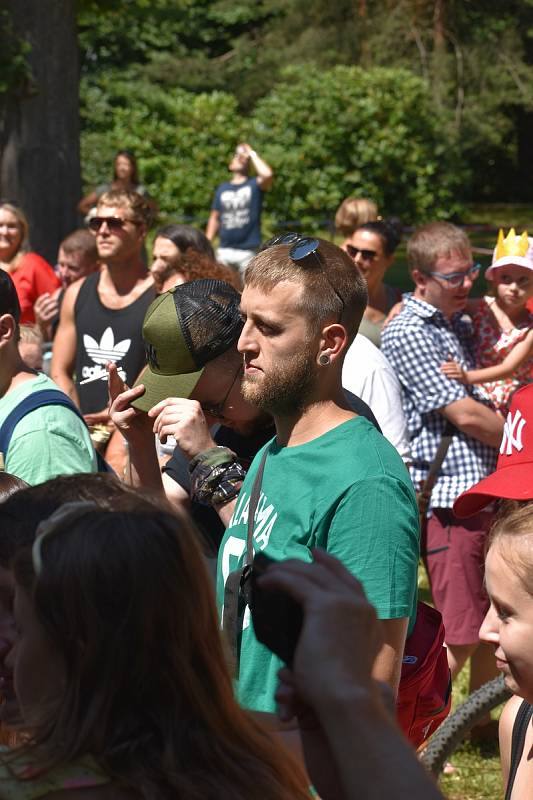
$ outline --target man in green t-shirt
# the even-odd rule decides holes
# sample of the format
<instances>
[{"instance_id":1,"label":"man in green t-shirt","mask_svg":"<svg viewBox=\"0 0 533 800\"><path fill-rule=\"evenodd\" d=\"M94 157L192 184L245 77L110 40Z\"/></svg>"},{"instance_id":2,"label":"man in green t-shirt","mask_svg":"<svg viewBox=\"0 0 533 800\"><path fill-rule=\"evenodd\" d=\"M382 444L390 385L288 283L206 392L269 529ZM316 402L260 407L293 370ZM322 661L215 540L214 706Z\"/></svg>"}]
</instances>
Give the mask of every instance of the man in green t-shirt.
<instances>
[{"instance_id":1,"label":"man in green t-shirt","mask_svg":"<svg viewBox=\"0 0 533 800\"><path fill-rule=\"evenodd\" d=\"M374 666L374 676L397 690L406 636L414 624L416 613L419 538L417 506L411 480L399 455L377 430L348 407L342 390L341 377L344 354L355 336L367 301L365 282L349 257L330 242L287 234L269 242L248 266L241 302L244 327L237 346L244 358L243 396L275 418L276 435L255 458L242 487L218 555L217 598L222 609L227 576L244 562L250 493L264 449L268 450L253 531L254 547L276 559L295 558L311 561L313 547L321 547L337 557L360 579L381 620L384 643ZM241 704L252 710L272 713L275 709L274 693L280 661L256 640L247 610L240 639L239 672L236 690Z\"/></svg>"},{"instance_id":2,"label":"man in green t-shirt","mask_svg":"<svg viewBox=\"0 0 533 800\"><path fill-rule=\"evenodd\" d=\"M71 409L58 405L46 405L30 411L17 423L10 438L6 453L1 454L5 469L33 486L60 475L97 472L96 457L87 426ZM23 361L18 350L20 307L15 288L9 275L0 268L0 428L10 413L32 393L52 389L58 392L58 387L48 378L27 366Z\"/></svg>"}]
</instances>

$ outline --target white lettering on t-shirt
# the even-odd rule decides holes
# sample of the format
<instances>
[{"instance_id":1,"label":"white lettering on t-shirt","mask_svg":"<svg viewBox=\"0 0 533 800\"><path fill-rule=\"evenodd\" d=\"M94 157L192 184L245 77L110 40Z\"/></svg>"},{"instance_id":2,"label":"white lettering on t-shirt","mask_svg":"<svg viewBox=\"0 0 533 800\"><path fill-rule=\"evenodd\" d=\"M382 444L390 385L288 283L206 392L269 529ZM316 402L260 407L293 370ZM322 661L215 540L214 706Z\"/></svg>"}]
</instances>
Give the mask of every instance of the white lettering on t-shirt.
<instances>
[{"instance_id":1,"label":"white lettering on t-shirt","mask_svg":"<svg viewBox=\"0 0 533 800\"><path fill-rule=\"evenodd\" d=\"M261 493L254 521L254 538L261 551L266 548L273 526L277 518L277 514L274 510L274 506L270 503L267 507L267 500L265 494Z\"/></svg>"},{"instance_id":2,"label":"white lettering on t-shirt","mask_svg":"<svg viewBox=\"0 0 533 800\"><path fill-rule=\"evenodd\" d=\"M250 207L252 194L252 190L250 186L245 186L235 190L226 190L221 193L220 198L220 202L222 206L222 217L223 227L227 230L242 228L248 225L250 221Z\"/></svg>"}]
</instances>

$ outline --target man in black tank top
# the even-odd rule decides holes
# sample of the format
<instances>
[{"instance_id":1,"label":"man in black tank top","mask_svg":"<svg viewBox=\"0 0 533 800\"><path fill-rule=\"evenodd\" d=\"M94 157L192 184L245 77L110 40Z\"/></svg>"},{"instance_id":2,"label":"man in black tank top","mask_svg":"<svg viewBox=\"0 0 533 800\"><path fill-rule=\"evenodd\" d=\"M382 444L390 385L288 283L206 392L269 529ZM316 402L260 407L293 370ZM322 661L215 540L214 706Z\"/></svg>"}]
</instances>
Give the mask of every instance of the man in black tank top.
<instances>
[{"instance_id":1,"label":"man in black tank top","mask_svg":"<svg viewBox=\"0 0 533 800\"><path fill-rule=\"evenodd\" d=\"M116 364L120 374L128 384L132 384L144 366L145 359L141 333L142 323L146 310L155 296L153 281L140 256L151 218L151 211L141 196L133 192L111 191L102 195L97 206L97 215L90 220L90 228L95 235L102 270L69 286L63 299L59 327L54 343L50 377L79 405L89 425L107 425L109 421L107 409L107 379L104 365L110 361Z\"/></svg>"}]
</instances>

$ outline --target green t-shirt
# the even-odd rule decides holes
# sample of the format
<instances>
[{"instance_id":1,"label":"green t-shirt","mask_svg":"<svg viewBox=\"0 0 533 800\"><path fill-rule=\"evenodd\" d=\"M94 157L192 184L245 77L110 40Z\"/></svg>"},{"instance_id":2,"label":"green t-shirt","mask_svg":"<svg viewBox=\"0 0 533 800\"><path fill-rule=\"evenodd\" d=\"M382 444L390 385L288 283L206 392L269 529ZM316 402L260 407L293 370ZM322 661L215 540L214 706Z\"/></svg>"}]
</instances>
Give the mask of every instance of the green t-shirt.
<instances>
[{"instance_id":1,"label":"green t-shirt","mask_svg":"<svg viewBox=\"0 0 533 800\"><path fill-rule=\"evenodd\" d=\"M295 558L312 561L311 547L320 547L337 557L362 583L368 598L382 619L410 617L409 631L416 618L419 527L415 494L405 465L392 445L364 417L355 417L312 441L293 447L280 447L274 439L267 443L268 452L254 526L254 548L265 552L276 560ZM248 608L244 620L241 642L239 677L236 686L237 699L245 708L271 712L275 711L274 692L281 661L255 639ZM237 500L236 508L220 547L217 577L217 598L219 609L223 607L224 585L229 573L242 565L246 548L247 519L251 490L264 447L254 459Z\"/></svg>"},{"instance_id":2,"label":"green t-shirt","mask_svg":"<svg viewBox=\"0 0 533 800\"><path fill-rule=\"evenodd\" d=\"M48 405L34 410L22 418L15 428L9 444L5 465L6 472L16 475L31 485L36 485L59 475L93 472L97 471L96 457L87 426L69 409L56 405ZM25 381L0 398L0 426L4 421L8 414L31 393L48 389L58 389L57 385L43 374L39 374L35 379Z\"/></svg>"}]
</instances>

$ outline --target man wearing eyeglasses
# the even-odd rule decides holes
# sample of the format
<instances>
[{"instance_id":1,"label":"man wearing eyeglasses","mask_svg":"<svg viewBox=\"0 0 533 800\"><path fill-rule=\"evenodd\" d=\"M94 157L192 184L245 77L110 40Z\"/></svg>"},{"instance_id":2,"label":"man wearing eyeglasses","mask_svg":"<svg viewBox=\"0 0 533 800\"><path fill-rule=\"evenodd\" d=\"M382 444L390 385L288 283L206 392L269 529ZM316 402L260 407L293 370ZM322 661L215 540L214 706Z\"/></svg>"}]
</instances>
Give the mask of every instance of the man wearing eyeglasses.
<instances>
[{"instance_id":1,"label":"man wearing eyeglasses","mask_svg":"<svg viewBox=\"0 0 533 800\"><path fill-rule=\"evenodd\" d=\"M466 523L454 517L451 508L456 497L493 470L504 422L482 399L475 386L466 386L445 376L440 369L442 363L452 358L466 368L473 367L471 320L464 312L468 297L480 269L473 261L470 244L465 233L450 223L436 222L416 230L407 245L408 264L415 287L414 292L404 297L403 308L384 330L381 349L397 373L402 386L403 400L411 441L411 476L417 489L422 489L448 423L453 435L431 493L427 531L427 562L434 600L443 617L447 636L448 658L453 678L471 655L471 689L493 676L492 654L479 644L478 633L488 603L483 584L483 560L485 539L492 515L485 511Z\"/></svg>"}]
</instances>

